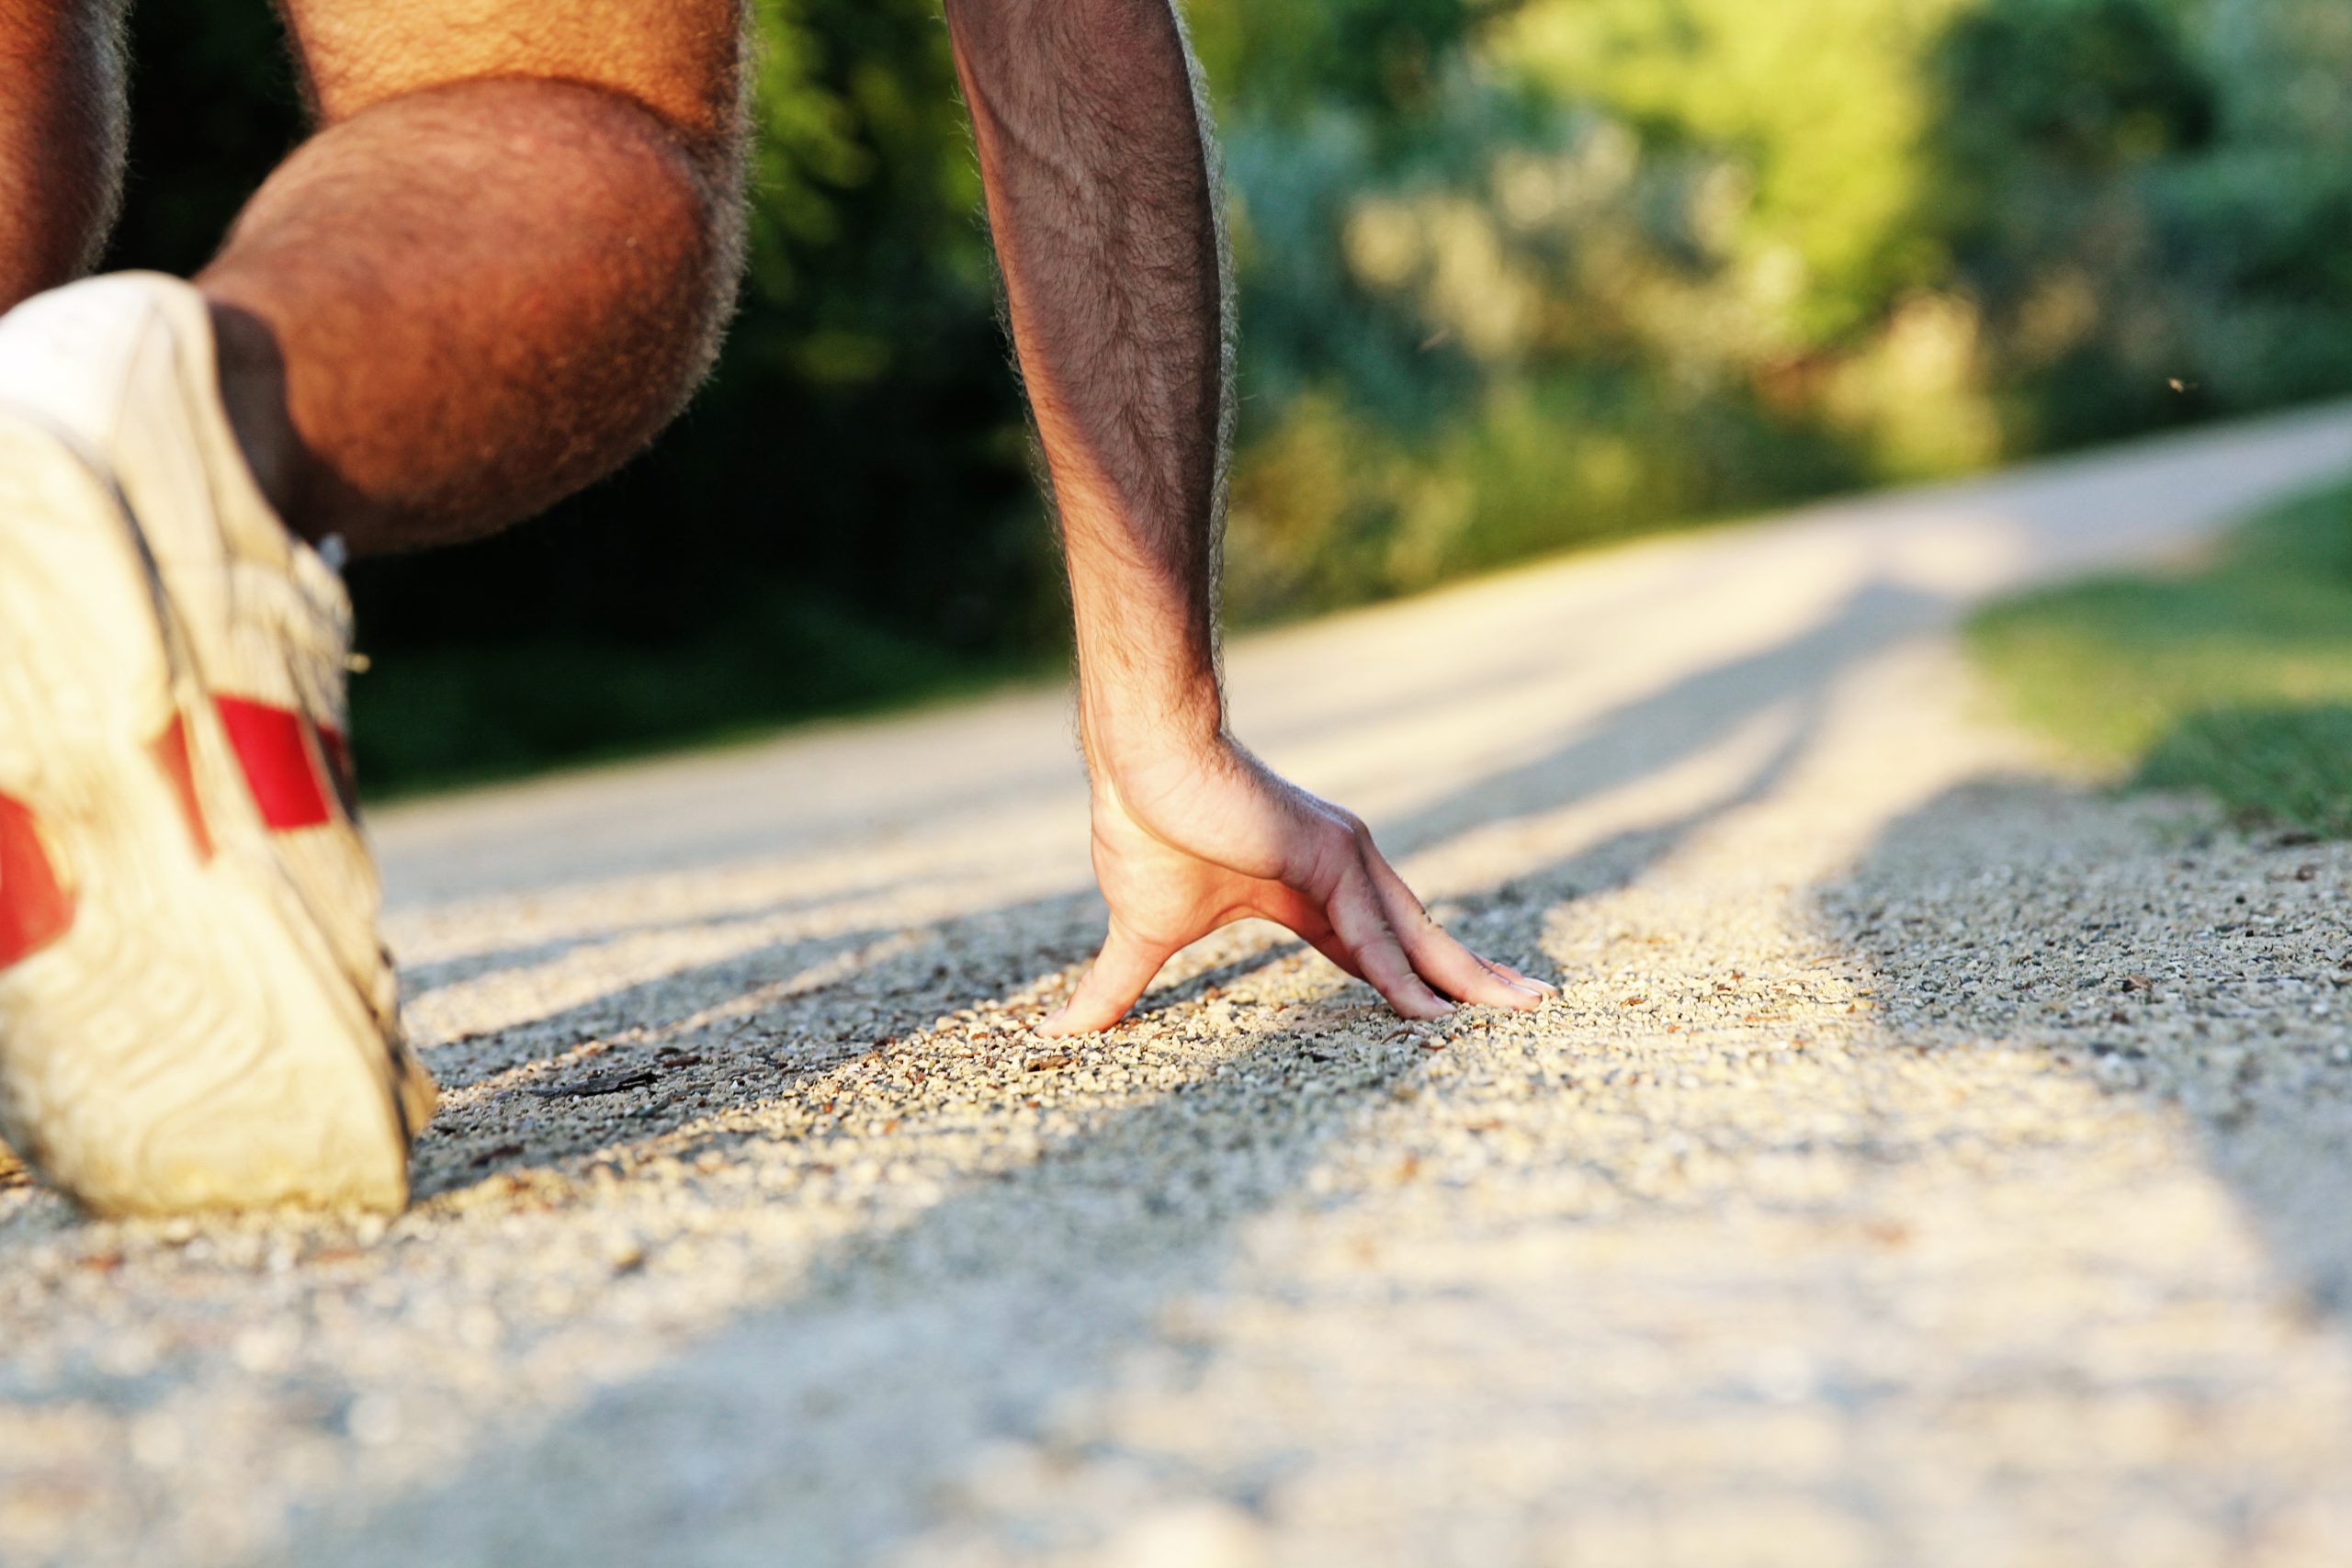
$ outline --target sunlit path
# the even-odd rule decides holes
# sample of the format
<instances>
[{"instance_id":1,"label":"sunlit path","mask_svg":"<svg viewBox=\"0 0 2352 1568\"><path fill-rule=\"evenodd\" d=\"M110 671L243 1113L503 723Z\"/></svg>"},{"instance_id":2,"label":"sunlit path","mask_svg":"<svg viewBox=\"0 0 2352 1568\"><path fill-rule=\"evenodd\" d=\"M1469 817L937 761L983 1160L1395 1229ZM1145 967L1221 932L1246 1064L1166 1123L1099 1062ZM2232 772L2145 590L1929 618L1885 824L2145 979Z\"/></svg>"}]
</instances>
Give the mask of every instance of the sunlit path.
<instances>
[{"instance_id":1,"label":"sunlit path","mask_svg":"<svg viewBox=\"0 0 2352 1568\"><path fill-rule=\"evenodd\" d=\"M2063 781L1982 709L1950 634L1967 604L2023 582L2192 547L2223 520L2352 465L2352 412L2339 410L1626 548L1245 641L1233 654L1238 728L1283 769L1356 803L1474 941L1564 982L1544 1014L1406 1030L1321 962L1252 927L1191 953L1128 1026L1096 1043L1046 1045L1022 1030L1091 951L1081 794L1061 697L1046 693L398 810L379 823L415 1030L450 1092L420 1153L418 1208L389 1227L90 1224L29 1189L0 1192L0 1562L241 1562L1543 1563L2334 1563L2352 1559L2352 1247L2338 1216L2352 1181L2351 852L2239 838L2188 802L2111 802Z\"/></svg>"}]
</instances>

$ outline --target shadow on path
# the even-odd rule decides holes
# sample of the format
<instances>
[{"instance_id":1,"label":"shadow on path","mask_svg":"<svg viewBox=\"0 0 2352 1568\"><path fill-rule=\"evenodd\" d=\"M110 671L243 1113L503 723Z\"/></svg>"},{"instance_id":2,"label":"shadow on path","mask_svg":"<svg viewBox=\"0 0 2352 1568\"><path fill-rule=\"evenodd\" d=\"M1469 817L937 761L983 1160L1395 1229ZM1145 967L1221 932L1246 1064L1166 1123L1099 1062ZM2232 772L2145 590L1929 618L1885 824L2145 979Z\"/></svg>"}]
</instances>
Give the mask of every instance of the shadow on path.
<instances>
[{"instance_id":1,"label":"shadow on path","mask_svg":"<svg viewBox=\"0 0 2352 1568\"><path fill-rule=\"evenodd\" d=\"M2352 846L2214 831L2211 814L2160 799L2117 802L2041 781L1995 778L1956 787L1887 827L1856 873L1819 896L1829 931L1882 976L1883 1036L1912 1048L1922 1043L2041 1050L2113 1093L2143 1094L2183 1112L2203 1147L2204 1162L2253 1221L2290 1284L2352 1331L2352 939L2343 892L2352 882Z\"/></svg>"},{"instance_id":2,"label":"shadow on path","mask_svg":"<svg viewBox=\"0 0 2352 1568\"><path fill-rule=\"evenodd\" d=\"M286 1549L288 1562L591 1562L658 1561L690 1533L697 1562L772 1561L786 1529L795 1562L854 1561L922 1527L933 1487L995 1444L1031 1437L1064 1396L1099 1385L1124 1351L1152 1340L1168 1303L1217 1285L1250 1218L1299 1198L1309 1171L1426 1062L1368 997L1351 989L1300 1012L1244 1014L1259 1029L1241 1050L1156 1098L1089 1116L1078 1131L997 1177L962 1170L960 1187L898 1225L852 1235L812 1266L791 1298L752 1309L710 1338L514 1443L483 1433L463 1479L354 1520L321 1522ZM1850 665L1917 626L1932 603L1893 589L1860 592L1833 620L1787 645L1702 672L1587 725L1545 758L1466 787L1389 830L1400 844L1424 846L1510 815L1544 813L1703 751L1724 728L1783 711L1790 728L1766 758L1709 804L1528 869L1504 886L1457 902L1478 940L1532 948L1559 902L1623 885L1723 814L1770 794L1808 746L1829 688ZM1015 961L1033 972L1084 954L1091 901L1073 897L990 911L932 928L861 974L893 973L894 1022L908 1024L961 993L954 956L981 931L1020 931ZM872 931L757 953L594 1001L585 1011L530 1026L533 1037L619 1020L651 1028L750 994L763 975L876 938ZM809 1069L787 1069L672 1102L635 1136L639 1147L670 1140L693 1119L798 1093ZM1252 976L1297 952L1280 945L1154 993L1160 1010L1219 986L1246 997ZM759 1034L826 1035L828 997L824 991L754 1010ZM676 1038L708 1058L731 1026L717 1022ZM1149 1058L1132 1027L1101 1047L1111 1057Z\"/></svg>"},{"instance_id":3,"label":"shadow on path","mask_svg":"<svg viewBox=\"0 0 2352 1568\"><path fill-rule=\"evenodd\" d=\"M652 977L506 1029L435 1048L431 1065L455 1089L589 1048L594 1055L498 1092L542 1096L566 1083L655 1075L626 1101L551 1103L526 1138L510 1135L511 1117L448 1114L419 1149L419 1192L444 1192L517 1168L660 1137L693 1118L775 1101L816 1072L925 1024L958 1001L1000 991L1007 964L1032 974L1080 961L1092 952L1096 900L1076 892L988 909L911 931L873 928L770 944ZM1514 955L1539 952L1544 919L1560 901L1625 883L1709 819L1769 795L1809 745L1828 692L1853 665L1933 620L1943 602L1900 586L1868 584L1806 632L1770 649L1704 670L1587 723L1544 756L1472 782L1381 830L1395 853L1407 854L1509 818L1538 817L1668 771L1757 717L1787 712L1790 726L1769 759L1742 786L1688 813L1589 845L1553 863L1530 865L1498 886L1446 901L1456 931L1475 946ZM1138 1018L1185 1005L1301 950L1283 942L1148 992ZM442 961L424 978L443 986L565 954L644 928ZM791 903L732 913L702 926L757 922L797 907ZM828 964L858 979L853 996L836 995L819 973ZM775 994L816 973L804 991Z\"/></svg>"}]
</instances>

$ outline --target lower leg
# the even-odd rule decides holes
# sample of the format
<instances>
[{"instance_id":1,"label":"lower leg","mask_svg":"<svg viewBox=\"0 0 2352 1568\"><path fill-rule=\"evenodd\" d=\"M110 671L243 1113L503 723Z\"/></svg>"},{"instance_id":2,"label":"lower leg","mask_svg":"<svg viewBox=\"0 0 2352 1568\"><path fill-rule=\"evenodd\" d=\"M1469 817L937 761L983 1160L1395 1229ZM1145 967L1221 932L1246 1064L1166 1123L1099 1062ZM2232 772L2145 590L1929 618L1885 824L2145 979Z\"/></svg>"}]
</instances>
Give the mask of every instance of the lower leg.
<instances>
[{"instance_id":1,"label":"lower leg","mask_svg":"<svg viewBox=\"0 0 2352 1568\"><path fill-rule=\"evenodd\" d=\"M0 11L0 310L73 278L93 265L119 198L126 127L120 0L40 0Z\"/></svg>"},{"instance_id":2,"label":"lower leg","mask_svg":"<svg viewBox=\"0 0 2352 1568\"><path fill-rule=\"evenodd\" d=\"M733 289L738 243L738 155L728 139L684 132L633 97L573 82L492 77L390 96L331 127L298 150L253 198L219 257L197 280L215 307L228 411L260 480L290 525L311 538L338 534L361 551L408 547L480 534L531 513L616 467L660 429L707 367Z\"/></svg>"}]
</instances>

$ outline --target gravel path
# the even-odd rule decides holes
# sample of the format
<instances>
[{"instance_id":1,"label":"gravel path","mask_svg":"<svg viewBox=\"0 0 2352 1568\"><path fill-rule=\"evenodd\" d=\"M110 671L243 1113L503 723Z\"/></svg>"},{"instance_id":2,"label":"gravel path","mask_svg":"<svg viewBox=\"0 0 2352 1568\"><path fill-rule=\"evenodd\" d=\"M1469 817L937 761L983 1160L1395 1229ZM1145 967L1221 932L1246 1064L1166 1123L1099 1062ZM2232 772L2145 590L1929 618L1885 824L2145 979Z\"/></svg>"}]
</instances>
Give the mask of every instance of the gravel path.
<instances>
[{"instance_id":1,"label":"gravel path","mask_svg":"<svg viewBox=\"0 0 2352 1568\"><path fill-rule=\"evenodd\" d=\"M1186 956L1131 1024L1095 1043L1044 1043L1023 1031L1082 964L1097 924L1062 702L1041 694L408 809L379 822L414 1025L449 1092L419 1153L422 1201L397 1223L90 1224L29 1187L0 1193L0 1560L9 1563L1168 1565L2314 1564L2352 1562L2352 849L2239 835L2192 801L2105 799L1990 720L1950 640L1957 608L2017 582L2193 547L2222 518L2352 465L2352 411L2341 410L1608 553L1245 642L1233 658L1240 725L1281 767L1361 807L1458 930L1565 986L1544 1012L1409 1029L1278 932L1241 927Z\"/></svg>"}]
</instances>

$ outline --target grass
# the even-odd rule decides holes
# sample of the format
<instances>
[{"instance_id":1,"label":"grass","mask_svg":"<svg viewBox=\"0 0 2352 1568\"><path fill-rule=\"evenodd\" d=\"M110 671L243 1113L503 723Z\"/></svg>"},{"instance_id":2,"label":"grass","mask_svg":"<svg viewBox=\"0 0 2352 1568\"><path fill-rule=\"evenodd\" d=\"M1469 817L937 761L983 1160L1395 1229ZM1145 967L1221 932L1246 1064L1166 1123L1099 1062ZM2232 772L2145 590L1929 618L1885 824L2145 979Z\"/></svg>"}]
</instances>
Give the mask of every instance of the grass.
<instances>
[{"instance_id":1,"label":"grass","mask_svg":"<svg viewBox=\"0 0 2352 1568\"><path fill-rule=\"evenodd\" d=\"M2178 573L2102 577L2006 601L1979 615L1969 626L1972 648L2018 716L2081 759L2110 767L2135 786L2207 790L2243 819L2328 837L2352 838L2352 486L2295 501L2243 525L2207 562Z\"/></svg>"}]
</instances>

